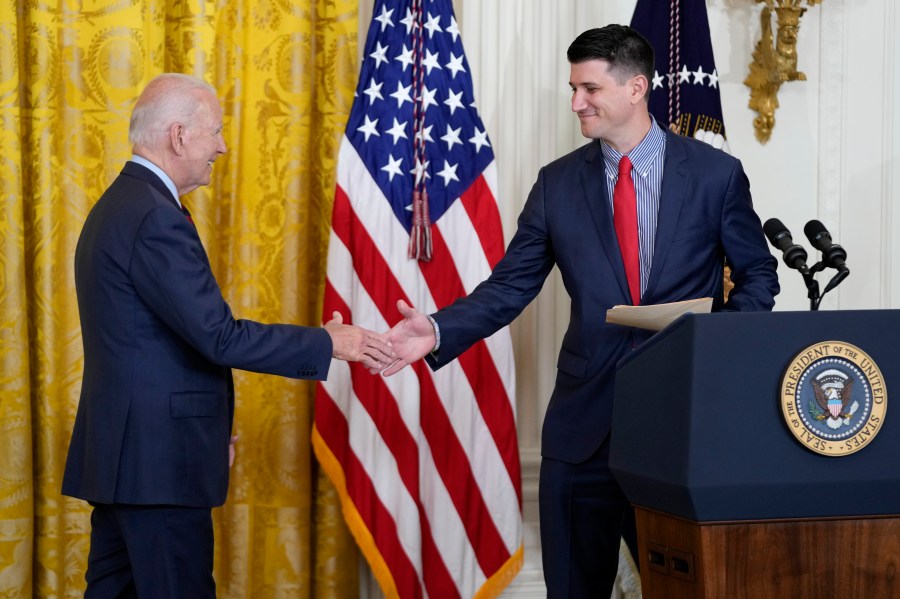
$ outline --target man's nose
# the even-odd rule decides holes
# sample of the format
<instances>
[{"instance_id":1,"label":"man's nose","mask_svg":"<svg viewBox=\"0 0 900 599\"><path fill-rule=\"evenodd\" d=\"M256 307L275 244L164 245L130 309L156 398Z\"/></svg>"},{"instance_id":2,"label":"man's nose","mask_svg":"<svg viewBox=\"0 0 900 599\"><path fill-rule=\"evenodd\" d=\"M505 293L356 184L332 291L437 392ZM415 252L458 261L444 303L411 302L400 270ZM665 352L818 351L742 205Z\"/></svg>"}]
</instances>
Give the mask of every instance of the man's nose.
<instances>
[{"instance_id":1,"label":"man's nose","mask_svg":"<svg viewBox=\"0 0 900 599\"><path fill-rule=\"evenodd\" d=\"M577 112L583 109L586 105L583 99L582 94L577 91L573 91L572 94L571 104L571 108L573 112Z\"/></svg>"}]
</instances>

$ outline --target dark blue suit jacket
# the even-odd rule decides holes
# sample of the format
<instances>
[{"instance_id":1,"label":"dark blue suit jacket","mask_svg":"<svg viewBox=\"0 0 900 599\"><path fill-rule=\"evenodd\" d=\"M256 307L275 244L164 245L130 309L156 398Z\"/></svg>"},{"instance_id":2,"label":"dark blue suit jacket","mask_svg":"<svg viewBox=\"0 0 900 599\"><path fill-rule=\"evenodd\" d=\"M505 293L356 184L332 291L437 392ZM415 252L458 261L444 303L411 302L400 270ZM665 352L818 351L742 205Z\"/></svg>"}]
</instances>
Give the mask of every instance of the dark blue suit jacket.
<instances>
[{"instance_id":1,"label":"dark blue suit jacket","mask_svg":"<svg viewBox=\"0 0 900 599\"><path fill-rule=\"evenodd\" d=\"M614 305L632 303L614 229L600 143L596 140L542 168L520 216L516 234L491 276L470 294L434 314L442 334L439 352L428 361L436 369L464 352L472 344L511 322L538 293L554 264L558 267L571 301L570 320L558 358L556 383L545 417L542 436L542 456L577 464L591 456L610 432L615 365L636 345L649 338L652 332L604 323L606 311ZM713 296L715 310L771 310L779 288L776 272L777 262L768 250L759 219L753 209L747 179L738 160L701 142L668 132L654 254L648 285L641 304L653 304ZM723 268L727 258L735 285L723 305Z\"/></svg>"},{"instance_id":2,"label":"dark blue suit jacket","mask_svg":"<svg viewBox=\"0 0 900 599\"><path fill-rule=\"evenodd\" d=\"M130 161L89 213L75 252L75 277L84 348L84 373L80 400L66 464L62 493L97 503L154 504L211 507L224 503L228 484L228 446L233 423L234 399L230 367L297 378L325 379L331 361L332 343L325 329L283 325L267 325L234 318L218 287L196 229L183 215L163 182L147 168Z\"/></svg>"}]
</instances>

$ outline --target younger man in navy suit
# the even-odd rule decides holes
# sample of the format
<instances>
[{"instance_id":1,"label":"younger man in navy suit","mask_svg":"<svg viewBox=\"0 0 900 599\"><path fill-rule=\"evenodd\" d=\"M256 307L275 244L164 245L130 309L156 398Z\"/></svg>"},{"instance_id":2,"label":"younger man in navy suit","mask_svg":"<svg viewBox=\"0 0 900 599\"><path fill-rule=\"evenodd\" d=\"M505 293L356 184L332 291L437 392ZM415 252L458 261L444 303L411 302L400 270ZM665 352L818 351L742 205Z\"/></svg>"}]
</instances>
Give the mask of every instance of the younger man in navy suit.
<instances>
[{"instance_id":1,"label":"younger man in navy suit","mask_svg":"<svg viewBox=\"0 0 900 599\"><path fill-rule=\"evenodd\" d=\"M608 467L615 364L651 333L603 322L606 310L617 304L655 304L704 297L714 297L714 310L771 310L778 287L775 260L767 248L759 219L752 208L748 181L738 160L701 142L669 132L648 113L648 96L654 71L654 51L646 39L628 26L612 25L582 33L569 47L571 106L589 143L542 168L519 218L518 229L491 276L466 297L428 317L399 300L398 307L403 318L388 334L399 361L383 372L388 376L423 356L436 369L454 359L474 343L512 322L539 292L552 267L558 267L571 301L571 316L557 362L558 374L543 425L539 505L544 574L549 598L609 598L616 574L620 536L635 540L633 512ZM725 303L723 299L723 267L729 264L734 287ZM617 231L628 203L620 204L620 182L626 189L621 198L630 197L631 220Z\"/></svg>"}]
</instances>

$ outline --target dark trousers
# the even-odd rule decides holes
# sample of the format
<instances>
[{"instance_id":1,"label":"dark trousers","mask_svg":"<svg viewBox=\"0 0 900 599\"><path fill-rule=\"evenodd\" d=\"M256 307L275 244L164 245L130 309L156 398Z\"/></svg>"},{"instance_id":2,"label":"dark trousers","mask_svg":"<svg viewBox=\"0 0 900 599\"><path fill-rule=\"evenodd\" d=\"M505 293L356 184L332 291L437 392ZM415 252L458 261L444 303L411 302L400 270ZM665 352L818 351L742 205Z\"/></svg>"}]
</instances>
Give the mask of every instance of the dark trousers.
<instances>
[{"instance_id":1,"label":"dark trousers","mask_svg":"<svg viewBox=\"0 0 900 599\"><path fill-rule=\"evenodd\" d=\"M624 536L634 557L637 549L634 512L608 467L609 442L608 438L595 453L584 463L572 464L546 458L542 459L539 486L539 503L543 569L548 599L610 598L617 572L620 539Z\"/></svg>"},{"instance_id":2,"label":"dark trousers","mask_svg":"<svg viewBox=\"0 0 900 599\"><path fill-rule=\"evenodd\" d=\"M192 508L172 506L147 506L95 504L91 517L92 531L86 578L87 584L86 599L107 599L130 598L151 599L178 598L215 599L215 583L212 575L214 547L211 512L210 508Z\"/></svg>"}]
</instances>

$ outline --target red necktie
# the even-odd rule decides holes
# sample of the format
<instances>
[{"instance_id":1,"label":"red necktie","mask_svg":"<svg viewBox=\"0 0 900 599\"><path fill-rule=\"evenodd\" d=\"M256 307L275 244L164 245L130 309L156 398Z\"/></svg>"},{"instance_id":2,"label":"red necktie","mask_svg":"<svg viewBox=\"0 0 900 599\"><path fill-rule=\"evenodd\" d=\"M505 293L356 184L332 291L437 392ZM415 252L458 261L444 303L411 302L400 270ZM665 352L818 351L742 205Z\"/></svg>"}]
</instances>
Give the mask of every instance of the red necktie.
<instances>
[{"instance_id":1,"label":"red necktie","mask_svg":"<svg viewBox=\"0 0 900 599\"><path fill-rule=\"evenodd\" d=\"M196 226L189 211L185 205L181 203L181 210L190 223L196 227Z\"/></svg>"},{"instance_id":2,"label":"red necktie","mask_svg":"<svg viewBox=\"0 0 900 599\"><path fill-rule=\"evenodd\" d=\"M614 224L624 264L629 288L634 305L639 305L641 297L641 287L639 253L639 243L636 208L636 195L633 181L631 176L632 164L628 156L623 156L619 163L619 172L613 195Z\"/></svg>"}]
</instances>

